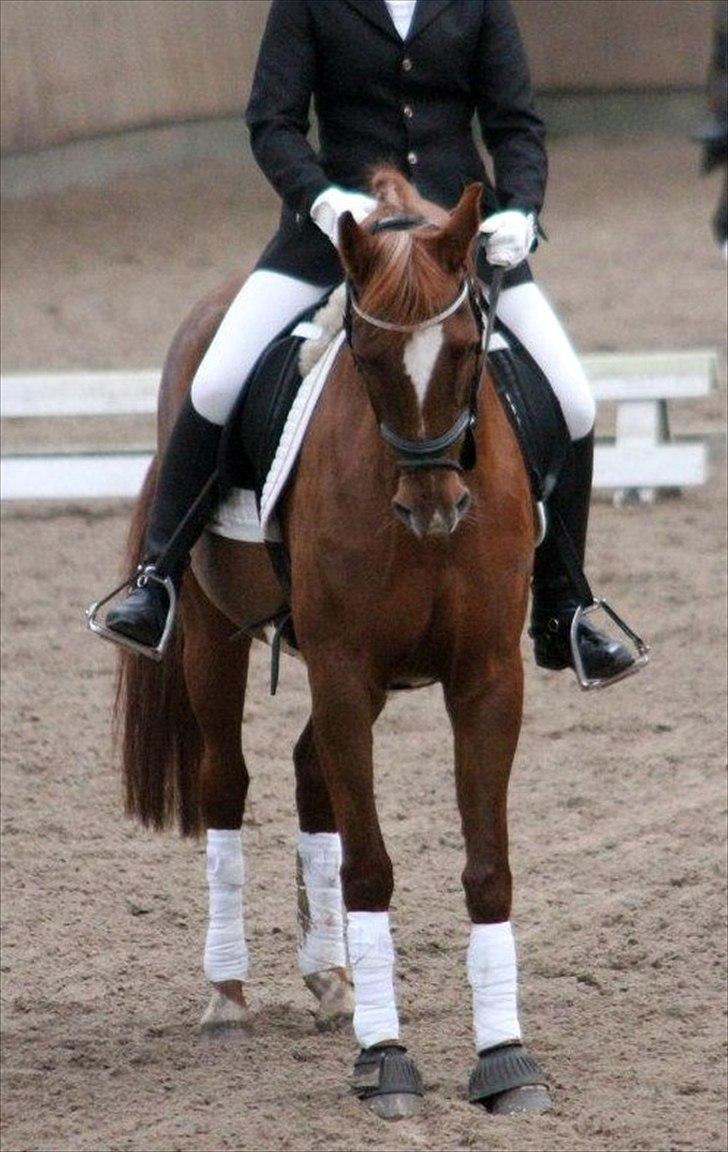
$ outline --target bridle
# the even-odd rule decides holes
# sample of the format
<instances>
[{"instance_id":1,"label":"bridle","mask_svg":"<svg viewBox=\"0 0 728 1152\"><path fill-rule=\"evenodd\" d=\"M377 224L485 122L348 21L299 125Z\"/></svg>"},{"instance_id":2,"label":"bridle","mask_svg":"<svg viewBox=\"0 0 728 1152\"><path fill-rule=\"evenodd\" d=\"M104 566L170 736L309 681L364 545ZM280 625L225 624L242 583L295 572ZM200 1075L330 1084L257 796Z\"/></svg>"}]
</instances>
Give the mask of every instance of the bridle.
<instances>
[{"instance_id":1,"label":"bridle","mask_svg":"<svg viewBox=\"0 0 728 1152\"><path fill-rule=\"evenodd\" d=\"M484 339L483 300L479 285L469 275L464 278L459 293L452 303L439 313L416 323L405 324L397 323L369 314L359 306L351 280L346 281L345 329L347 342L356 366L361 371L352 342L352 323L354 314L366 323L381 330L402 333L415 333L436 326L459 310L465 303L469 303L478 331L478 342L483 350L477 359L469 389L467 405L450 428L439 437L428 439L410 439L402 437L382 420L379 425L380 436L395 451L397 469L407 472L441 469L461 472L471 470L476 459L474 429L477 419L478 395L481 376L487 352L487 343ZM373 233L386 230L406 229L429 224L423 217L397 214L375 222L369 230ZM444 454L465 436L459 460ZM488 335L492 327L489 314Z\"/></svg>"}]
</instances>

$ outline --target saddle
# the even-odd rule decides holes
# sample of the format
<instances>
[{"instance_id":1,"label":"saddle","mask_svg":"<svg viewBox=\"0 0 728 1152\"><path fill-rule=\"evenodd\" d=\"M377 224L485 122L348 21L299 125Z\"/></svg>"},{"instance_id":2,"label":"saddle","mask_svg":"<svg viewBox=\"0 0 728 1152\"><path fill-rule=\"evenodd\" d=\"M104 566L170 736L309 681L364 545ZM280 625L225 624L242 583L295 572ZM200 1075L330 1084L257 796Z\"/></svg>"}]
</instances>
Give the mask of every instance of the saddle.
<instances>
[{"instance_id":1,"label":"saddle","mask_svg":"<svg viewBox=\"0 0 728 1152\"><path fill-rule=\"evenodd\" d=\"M319 335L321 330L313 324L313 319L326 305L327 298L299 314L263 351L241 391L223 430L218 463L222 490L232 487L253 491L259 508L264 485L276 455L287 420L303 379L300 367L300 355L303 344Z\"/></svg>"}]
</instances>

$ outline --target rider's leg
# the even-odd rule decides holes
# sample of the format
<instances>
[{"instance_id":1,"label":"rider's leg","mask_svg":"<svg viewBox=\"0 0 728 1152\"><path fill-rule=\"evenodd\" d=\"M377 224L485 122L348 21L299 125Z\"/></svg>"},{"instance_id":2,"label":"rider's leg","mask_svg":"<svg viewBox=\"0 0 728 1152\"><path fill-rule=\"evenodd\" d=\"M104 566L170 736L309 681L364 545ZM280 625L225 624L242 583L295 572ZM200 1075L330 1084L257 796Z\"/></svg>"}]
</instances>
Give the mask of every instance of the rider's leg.
<instances>
[{"instance_id":1,"label":"rider's leg","mask_svg":"<svg viewBox=\"0 0 728 1152\"><path fill-rule=\"evenodd\" d=\"M573 456L570 465L565 468L550 501L551 510L560 514L583 565L585 554L592 479L595 405L589 384L575 351L548 301L535 283L529 282L504 290L498 304L498 316L515 334L545 374L559 401L572 439ZM534 641L536 661L539 666L557 670L573 665L570 641L570 625L579 602L552 532L536 551L533 576L533 597L530 634ZM585 620L579 630L578 642L586 673L591 678L609 678L624 670L634 659L628 648L605 635Z\"/></svg>"},{"instance_id":2,"label":"rider's leg","mask_svg":"<svg viewBox=\"0 0 728 1152\"><path fill-rule=\"evenodd\" d=\"M170 578L178 589L192 548L217 499L214 485L206 488L215 470L222 429L242 386L264 348L300 312L316 303L328 289L271 271L257 270L251 275L232 302L198 368L162 458L145 541L145 565L153 575ZM169 608L166 592L160 583L142 578L130 595L107 615L106 626L147 646L156 646L161 638ZM168 546L177 532L173 546Z\"/></svg>"}]
</instances>

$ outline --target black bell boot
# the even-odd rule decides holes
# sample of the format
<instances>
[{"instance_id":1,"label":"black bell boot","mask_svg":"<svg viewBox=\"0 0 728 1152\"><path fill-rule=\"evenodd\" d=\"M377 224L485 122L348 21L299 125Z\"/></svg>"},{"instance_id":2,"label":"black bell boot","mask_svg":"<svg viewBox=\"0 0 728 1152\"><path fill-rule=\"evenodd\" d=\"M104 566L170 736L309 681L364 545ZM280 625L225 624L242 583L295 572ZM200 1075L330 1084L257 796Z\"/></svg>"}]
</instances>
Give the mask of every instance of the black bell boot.
<instances>
[{"instance_id":1,"label":"black bell boot","mask_svg":"<svg viewBox=\"0 0 728 1152\"><path fill-rule=\"evenodd\" d=\"M178 593L192 547L198 538L216 502L218 491L215 475L222 427L207 420L196 411L188 396L177 419L161 463L145 541L145 567L132 591L123 602L108 612L105 623L107 628L146 647L156 648L162 639L170 610L170 599L163 582L168 577Z\"/></svg>"},{"instance_id":2,"label":"black bell boot","mask_svg":"<svg viewBox=\"0 0 728 1152\"><path fill-rule=\"evenodd\" d=\"M535 554L532 589L533 593L531 620L529 634L534 642L536 665L553 671L574 666L570 638L571 624L581 601L564 564L554 531L550 530ZM593 433L573 443L572 462L566 466L550 499L551 515L560 515L582 566L584 562L592 480L594 437ZM635 658L627 646L611 638L586 619L580 623L577 641L585 675L592 680L608 680L622 673L634 663Z\"/></svg>"}]
</instances>

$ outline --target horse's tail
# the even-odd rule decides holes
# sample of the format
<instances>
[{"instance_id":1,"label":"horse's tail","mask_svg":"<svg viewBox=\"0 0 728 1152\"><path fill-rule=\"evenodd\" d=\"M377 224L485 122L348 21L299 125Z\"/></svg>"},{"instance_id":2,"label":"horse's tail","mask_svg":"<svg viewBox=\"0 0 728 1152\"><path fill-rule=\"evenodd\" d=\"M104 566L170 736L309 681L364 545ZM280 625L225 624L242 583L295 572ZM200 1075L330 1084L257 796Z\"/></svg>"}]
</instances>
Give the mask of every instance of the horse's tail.
<instances>
[{"instance_id":1,"label":"horse's tail","mask_svg":"<svg viewBox=\"0 0 728 1152\"><path fill-rule=\"evenodd\" d=\"M157 662L120 648L114 719L115 741L121 750L126 812L146 826L159 830L171 826L176 820L182 835L196 835L203 829L198 798L198 778L202 747L201 733L193 713L183 673L184 634L180 612L169 644L161 661ZM156 457L148 472L134 510L127 543L127 571L131 571L143 560L143 544L149 508L156 486L157 466Z\"/></svg>"}]
</instances>

